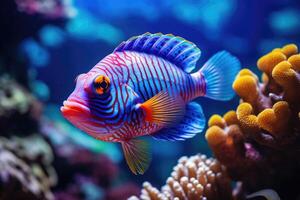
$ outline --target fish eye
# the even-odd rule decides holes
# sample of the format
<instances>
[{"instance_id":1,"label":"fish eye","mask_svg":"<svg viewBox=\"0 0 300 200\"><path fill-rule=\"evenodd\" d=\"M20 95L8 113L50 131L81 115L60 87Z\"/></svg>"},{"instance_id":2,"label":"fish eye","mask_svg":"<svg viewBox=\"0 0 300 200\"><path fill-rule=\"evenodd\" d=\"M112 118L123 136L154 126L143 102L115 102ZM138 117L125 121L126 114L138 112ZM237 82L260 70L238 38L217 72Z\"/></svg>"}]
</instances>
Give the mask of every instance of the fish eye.
<instances>
[{"instance_id":1,"label":"fish eye","mask_svg":"<svg viewBox=\"0 0 300 200\"><path fill-rule=\"evenodd\" d=\"M95 90L97 94L101 95L105 93L109 90L110 86L110 81L109 77L108 77L104 75L100 75L95 78L93 83Z\"/></svg>"}]
</instances>

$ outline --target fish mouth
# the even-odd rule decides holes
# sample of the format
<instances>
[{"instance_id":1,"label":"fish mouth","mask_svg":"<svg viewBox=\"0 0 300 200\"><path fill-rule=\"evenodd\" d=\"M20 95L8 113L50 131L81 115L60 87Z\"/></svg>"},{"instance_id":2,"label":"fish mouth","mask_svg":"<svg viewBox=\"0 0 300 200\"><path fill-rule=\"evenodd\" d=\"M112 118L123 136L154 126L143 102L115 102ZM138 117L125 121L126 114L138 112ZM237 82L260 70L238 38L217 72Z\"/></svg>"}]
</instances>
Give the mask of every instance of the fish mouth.
<instances>
[{"instance_id":1,"label":"fish mouth","mask_svg":"<svg viewBox=\"0 0 300 200\"><path fill-rule=\"evenodd\" d=\"M90 115L91 113L89 107L82 102L74 99L68 99L64 101L63 104L60 109L64 117L68 119L68 118L73 117L71 118L78 116L78 117L84 115Z\"/></svg>"},{"instance_id":2,"label":"fish mouth","mask_svg":"<svg viewBox=\"0 0 300 200\"><path fill-rule=\"evenodd\" d=\"M60 109L61 111L63 116L74 125L78 128L92 136L96 138L100 138L104 136L108 138L107 134L109 133L106 128L102 127L98 124L97 120L94 115L91 114L91 110L89 108L85 103L81 101L76 99L71 99L69 98L63 102L63 107L62 105Z\"/></svg>"}]
</instances>

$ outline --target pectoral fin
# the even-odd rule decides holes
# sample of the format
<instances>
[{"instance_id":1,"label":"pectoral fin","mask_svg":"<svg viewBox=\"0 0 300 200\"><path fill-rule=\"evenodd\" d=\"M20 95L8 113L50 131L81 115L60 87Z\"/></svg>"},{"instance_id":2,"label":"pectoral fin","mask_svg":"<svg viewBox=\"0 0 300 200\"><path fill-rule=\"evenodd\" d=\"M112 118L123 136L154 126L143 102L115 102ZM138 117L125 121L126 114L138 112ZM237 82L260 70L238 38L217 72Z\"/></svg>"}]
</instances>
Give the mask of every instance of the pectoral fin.
<instances>
[{"instance_id":1,"label":"pectoral fin","mask_svg":"<svg viewBox=\"0 0 300 200\"><path fill-rule=\"evenodd\" d=\"M171 125L175 124L180 121L183 117L185 113L185 108L183 100L179 97L176 98L171 96L166 92L161 92L159 93L140 105L140 108L144 111L146 116L145 120L149 122L151 122L163 125Z\"/></svg>"},{"instance_id":2,"label":"pectoral fin","mask_svg":"<svg viewBox=\"0 0 300 200\"><path fill-rule=\"evenodd\" d=\"M202 132L205 126L206 122L202 109L200 105L194 102L192 102L186 105L186 113L183 119L176 126L167 128L164 128L158 132L152 134L152 135L155 139L169 141L173 141L184 140L188 138L190 138L194 136L198 133Z\"/></svg>"},{"instance_id":3,"label":"pectoral fin","mask_svg":"<svg viewBox=\"0 0 300 200\"><path fill-rule=\"evenodd\" d=\"M151 161L151 155L149 149L149 144L146 142L142 140L134 139L130 139L132 140L121 142L125 158L128 165L131 171L135 174L144 174L144 173L148 168Z\"/></svg>"}]
</instances>

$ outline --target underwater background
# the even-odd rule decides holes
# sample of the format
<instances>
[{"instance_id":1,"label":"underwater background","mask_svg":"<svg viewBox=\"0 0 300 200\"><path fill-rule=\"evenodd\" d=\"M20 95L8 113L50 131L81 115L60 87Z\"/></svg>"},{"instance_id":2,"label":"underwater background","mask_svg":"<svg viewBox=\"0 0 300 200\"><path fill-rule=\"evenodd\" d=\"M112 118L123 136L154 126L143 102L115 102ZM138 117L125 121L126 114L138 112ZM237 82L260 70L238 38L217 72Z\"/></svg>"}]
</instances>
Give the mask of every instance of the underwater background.
<instances>
[{"instance_id":1,"label":"underwater background","mask_svg":"<svg viewBox=\"0 0 300 200\"><path fill-rule=\"evenodd\" d=\"M235 0L176 0L170 1L148 0L35 0L3 0L0 4L0 42L0 134L0 179L0 199L86 199L90 200L103 199L125 199L132 195L139 195L143 182L148 181L157 188L165 183L180 156L190 156L200 153L209 156L213 155L205 138L205 133L197 135L193 138L182 142L161 142L150 138L153 154L153 160L147 172L141 176L133 175L128 168L122 154L121 145L98 141L77 129L62 117L59 109L63 102L74 88L77 75L88 71L101 59L112 52L117 45L131 37L148 32L153 33L160 32L165 34L170 33L184 38L196 44L203 52L197 65L201 67L212 55L221 50L226 50L239 58L243 68L248 68L258 76L262 74L256 66L257 59L277 47L290 43L300 44L300 2L296 0L268 0L264 1L254 0L249 1ZM235 97L232 101L220 102L204 98L197 100L202 106L207 120L214 114L222 115L229 110L235 110L239 103L239 98Z\"/></svg>"}]
</instances>

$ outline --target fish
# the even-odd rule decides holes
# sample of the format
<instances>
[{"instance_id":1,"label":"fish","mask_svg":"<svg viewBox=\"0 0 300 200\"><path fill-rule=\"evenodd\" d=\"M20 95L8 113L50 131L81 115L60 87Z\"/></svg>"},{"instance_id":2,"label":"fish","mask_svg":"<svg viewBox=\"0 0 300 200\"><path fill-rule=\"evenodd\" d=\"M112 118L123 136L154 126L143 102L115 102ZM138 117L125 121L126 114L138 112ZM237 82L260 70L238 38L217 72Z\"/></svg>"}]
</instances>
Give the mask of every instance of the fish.
<instances>
[{"instance_id":1,"label":"fish","mask_svg":"<svg viewBox=\"0 0 300 200\"><path fill-rule=\"evenodd\" d=\"M64 102L61 108L62 115L75 126L95 138L104 141L121 143L125 159L131 171L135 174L144 174L151 162L151 153L149 145L143 136L150 136L157 140L168 141L181 141L193 137L197 134L202 132L205 127L206 121L201 105L194 101L199 97L206 97L216 100L224 101L229 100L235 95L231 85L240 68L240 63L238 59L226 51L221 51L212 56L201 68L197 70L196 65L201 53L200 49L193 43L181 37L171 34L153 33L145 33L122 42L113 52L102 59L88 72L79 75L76 79L76 85L74 90Z\"/></svg>"}]
</instances>

